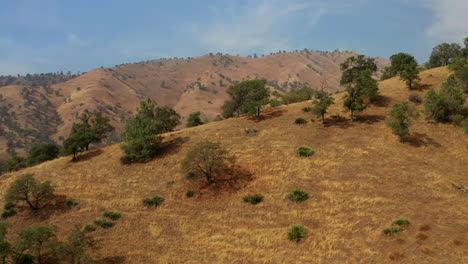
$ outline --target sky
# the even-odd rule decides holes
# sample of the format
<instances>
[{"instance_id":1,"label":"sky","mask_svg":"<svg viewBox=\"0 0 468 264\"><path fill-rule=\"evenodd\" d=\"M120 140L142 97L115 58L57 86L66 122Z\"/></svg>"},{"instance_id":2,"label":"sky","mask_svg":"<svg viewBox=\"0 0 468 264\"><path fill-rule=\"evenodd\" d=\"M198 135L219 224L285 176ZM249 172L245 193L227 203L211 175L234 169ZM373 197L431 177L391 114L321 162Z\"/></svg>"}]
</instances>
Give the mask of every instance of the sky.
<instances>
[{"instance_id":1,"label":"sky","mask_svg":"<svg viewBox=\"0 0 468 264\"><path fill-rule=\"evenodd\" d=\"M169 57L196 57L212 52L219 52L242 56L267 54L280 50L290 51L303 49L329 51L336 50L353 50L369 56L387 58L398 52L413 54L420 63L426 62L434 46L443 42L461 42L468 34L468 0L196 0L131 0L81 0L77 1L55 0L0 0L0 75L66 71L79 72L88 71L101 66L110 67L118 64Z\"/></svg>"}]
</instances>

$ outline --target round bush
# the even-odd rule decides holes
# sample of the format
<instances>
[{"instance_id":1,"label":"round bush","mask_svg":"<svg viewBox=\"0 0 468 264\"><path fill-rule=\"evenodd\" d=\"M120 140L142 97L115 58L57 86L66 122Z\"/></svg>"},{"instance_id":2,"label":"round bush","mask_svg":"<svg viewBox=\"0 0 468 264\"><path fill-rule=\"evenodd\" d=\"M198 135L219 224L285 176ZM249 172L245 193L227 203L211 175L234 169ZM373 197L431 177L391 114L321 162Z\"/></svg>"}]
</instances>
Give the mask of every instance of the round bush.
<instances>
[{"instance_id":1,"label":"round bush","mask_svg":"<svg viewBox=\"0 0 468 264\"><path fill-rule=\"evenodd\" d=\"M297 149L297 151L298 155L302 157L308 157L313 155L314 153L314 152L310 147L306 146L302 146Z\"/></svg>"},{"instance_id":2,"label":"round bush","mask_svg":"<svg viewBox=\"0 0 468 264\"><path fill-rule=\"evenodd\" d=\"M288 199L292 201L299 202L301 202L307 200L309 198L308 193L302 190L294 190L288 195Z\"/></svg>"},{"instance_id":3,"label":"round bush","mask_svg":"<svg viewBox=\"0 0 468 264\"><path fill-rule=\"evenodd\" d=\"M384 229L383 232L385 235L389 235L398 233L400 232L400 228L396 227L388 227Z\"/></svg>"},{"instance_id":4,"label":"round bush","mask_svg":"<svg viewBox=\"0 0 468 264\"><path fill-rule=\"evenodd\" d=\"M401 226L406 226L410 225L410 224L409 220L405 217L400 217L400 218L394 221L394 224Z\"/></svg>"},{"instance_id":5,"label":"round bush","mask_svg":"<svg viewBox=\"0 0 468 264\"><path fill-rule=\"evenodd\" d=\"M89 224L85 226L83 230L87 233L92 232L96 230L95 226L93 224Z\"/></svg>"},{"instance_id":6,"label":"round bush","mask_svg":"<svg viewBox=\"0 0 468 264\"><path fill-rule=\"evenodd\" d=\"M263 195L256 193L258 194L250 194L243 197L243 201L246 202L253 204L255 204L254 205L259 203L262 202L263 198Z\"/></svg>"},{"instance_id":7,"label":"round bush","mask_svg":"<svg viewBox=\"0 0 468 264\"><path fill-rule=\"evenodd\" d=\"M305 236L307 234L307 230L305 227L298 225L296 225L289 228L287 235L288 240L293 241L297 243L301 241Z\"/></svg>"},{"instance_id":8,"label":"round bush","mask_svg":"<svg viewBox=\"0 0 468 264\"><path fill-rule=\"evenodd\" d=\"M95 219L94 224L103 228L109 228L115 225L114 224L114 223L108 220L104 219L100 220L96 220Z\"/></svg>"},{"instance_id":9,"label":"round bush","mask_svg":"<svg viewBox=\"0 0 468 264\"><path fill-rule=\"evenodd\" d=\"M297 118L296 117L295 123L298 124L306 124L307 122L308 121L301 117Z\"/></svg>"},{"instance_id":10,"label":"round bush","mask_svg":"<svg viewBox=\"0 0 468 264\"><path fill-rule=\"evenodd\" d=\"M194 196L194 191L190 190L189 189L186 193L186 197L188 197L189 198Z\"/></svg>"},{"instance_id":11,"label":"round bush","mask_svg":"<svg viewBox=\"0 0 468 264\"><path fill-rule=\"evenodd\" d=\"M312 108L310 107L305 107L301 109L303 110L301 111L306 112L311 112Z\"/></svg>"},{"instance_id":12,"label":"round bush","mask_svg":"<svg viewBox=\"0 0 468 264\"><path fill-rule=\"evenodd\" d=\"M117 212L105 211L103 214L104 217L109 218L112 220L116 220L120 218L121 218L121 214Z\"/></svg>"}]
</instances>

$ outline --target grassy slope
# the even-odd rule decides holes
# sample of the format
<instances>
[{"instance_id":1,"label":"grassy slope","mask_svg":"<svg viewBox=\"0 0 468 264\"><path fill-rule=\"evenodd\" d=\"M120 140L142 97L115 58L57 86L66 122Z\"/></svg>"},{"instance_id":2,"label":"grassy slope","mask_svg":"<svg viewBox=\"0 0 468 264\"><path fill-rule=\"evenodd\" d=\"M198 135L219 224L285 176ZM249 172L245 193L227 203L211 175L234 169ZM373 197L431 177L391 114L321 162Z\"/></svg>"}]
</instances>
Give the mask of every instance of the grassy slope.
<instances>
[{"instance_id":1,"label":"grassy slope","mask_svg":"<svg viewBox=\"0 0 468 264\"><path fill-rule=\"evenodd\" d=\"M406 100L409 93L402 82L394 78L380 83L382 97L380 106L374 106L364 112L360 121L353 123L333 123L324 128L319 122L300 125L293 124L295 118L301 116L311 118L310 114L300 111L308 102L279 107L268 111L265 120L258 122L244 117L231 119L171 133L165 139L178 141L165 155L146 164L120 165L119 160L122 153L117 144L88 153L82 161L72 164L69 158L62 158L0 178L0 194L20 174L32 172L42 180L51 180L56 184L58 193L76 198L81 204L71 211L55 213L40 222L61 226L61 235L66 234L75 223L87 224L99 218L104 210L122 211L123 217L110 230L98 230L94 235L105 240L97 255L118 257L126 263L390 263L390 254L402 253L401 263L466 263L467 225L466 195L451 186L451 181L467 185L466 172L468 168L467 139L461 128L450 125L428 125L420 118L412 128L412 143L401 144L386 126L386 118L393 103ZM220 142L238 156L238 164L253 173L253 180L242 188L230 193L222 192L216 196L206 194L192 199L185 198L185 192L191 185L178 170L180 160L192 145L204 139ZM412 224L407 230L394 237L384 236L381 231L399 216L407 216ZM309 234L303 242L296 244L286 240L287 227L300 223L308 228ZM438 87L448 73L445 67L424 72L421 83ZM294 204L286 200L287 193L298 188L308 191L311 198L302 204ZM141 207L141 199L156 194L161 195L167 199L159 209L148 209ZM25 211L11 219L15 224L15 229L37 222L37 217L27 217L30 213ZM255 206L242 203L242 195L260 191L265 197L265 201ZM294 150L301 145L312 146L316 152L310 159L297 157ZM337 102L329 112L341 114L341 95L337 95ZM256 128L260 133L255 136L246 136L242 130L246 128ZM430 225L430 231L420 231L421 225Z\"/></svg>"}]
</instances>

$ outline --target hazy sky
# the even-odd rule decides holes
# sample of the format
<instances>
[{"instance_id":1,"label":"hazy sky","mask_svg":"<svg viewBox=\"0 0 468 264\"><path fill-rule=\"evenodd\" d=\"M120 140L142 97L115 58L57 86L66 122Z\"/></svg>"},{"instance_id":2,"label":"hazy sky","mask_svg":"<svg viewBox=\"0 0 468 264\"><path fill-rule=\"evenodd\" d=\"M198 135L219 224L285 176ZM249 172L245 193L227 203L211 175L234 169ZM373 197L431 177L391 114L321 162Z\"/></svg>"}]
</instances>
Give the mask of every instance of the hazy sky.
<instances>
[{"instance_id":1,"label":"hazy sky","mask_svg":"<svg viewBox=\"0 0 468 264\"><path fill-rule=\"evenodd\" d=\"M468 37L468 0L226 0L174 0L170 1L154 0L143 1L133 0L81 0L77 1L55 0L0 0L0 75L22 73L33 73L57 71L87 71L100 66L110 67L116 64L166 57L194 57L213 52L247 55L256 53L260 55L279 50L291 50L307 48L311 50L353 50L367 55L387 58L395 53L406 52L414 55L421 63L427 61L433 46L443 42L461 42L464 37Z\"/></svg>"}]
</instances>

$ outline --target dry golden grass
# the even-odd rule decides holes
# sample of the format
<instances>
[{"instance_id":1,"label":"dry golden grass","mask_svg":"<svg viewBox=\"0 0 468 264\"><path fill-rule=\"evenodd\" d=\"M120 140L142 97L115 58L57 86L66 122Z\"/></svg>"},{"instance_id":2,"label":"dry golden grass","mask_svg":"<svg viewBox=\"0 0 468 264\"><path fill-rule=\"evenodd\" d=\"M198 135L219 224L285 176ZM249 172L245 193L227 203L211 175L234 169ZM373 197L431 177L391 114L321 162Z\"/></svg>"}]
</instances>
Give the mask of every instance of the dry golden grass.
<instances>
[{"instance_id":1,"label":"dry golden grass","mask_svg":"<svg viewBox=\"0 0 468 264\"><path fill-rule=\"evenodd\" d=\"M60 226L60 235L67 235L75 223L86 224L101 217L104 210L121 211L122 216L114 227L107 230L98 229L94 235L104 240L102 247L96 254L102 257L116 257L124 263L395 263L467 263L467 217L466 194L452 187L451 182L467 185L468 156L467 139L461 128L445 124L429 125L421 118L411 127L412 143L402 144L386 125L386 119L393 104L407 99L409 92L401 81L392 79L380 83L381 95L380 106L373 106L360 115L360 120L355 122L330 122L324 127L318 122L295 126L294 121L297 116L313 117L301 110L308 102L279 107L266 112L262 121L241 117L174 132L166 135L166 141L174 140L178 142L163 155L148 163L123 166L118 161L123 152L115 145L86 153L81 161L72 164L69 157L62 158L0 178L0 193L4 192L8 185L19 175L33 172L40 180L51 180L56 185L58 193L79 200L79 206L69 211L56 212L40 221L25 210L10 220L15 223L14 229L40 222ZM238 165L252 173L253 178L245 187L233 192L222 192L215 196L205 195L187 199L185 193L192 185L179 171L179 163L190 147L202 140L220 141L238 157ZM392 236L383 235L382 230L400 216L408 217L412 224L399 234ZM298 244L286 240L287 229L294 224L304 225L309 231L307 237ZM422 73L423 84L438 86L448 73L444 67ZM286 195L293 189L305 189L311 198L301 204L287 201ZM159 208L146 208L141 205L141 199L158 194L167 199ZM255 206L243 202L241 197L248 193L262 193L265 201ZM315 149L315 154L308 158L297 157L295 150L303 144ZM337 95L337 102L329 113L347 116L341 112L341 95ZM245 135L244 128L257 128L258 135Z\"/></svg>"}]
</instances>

